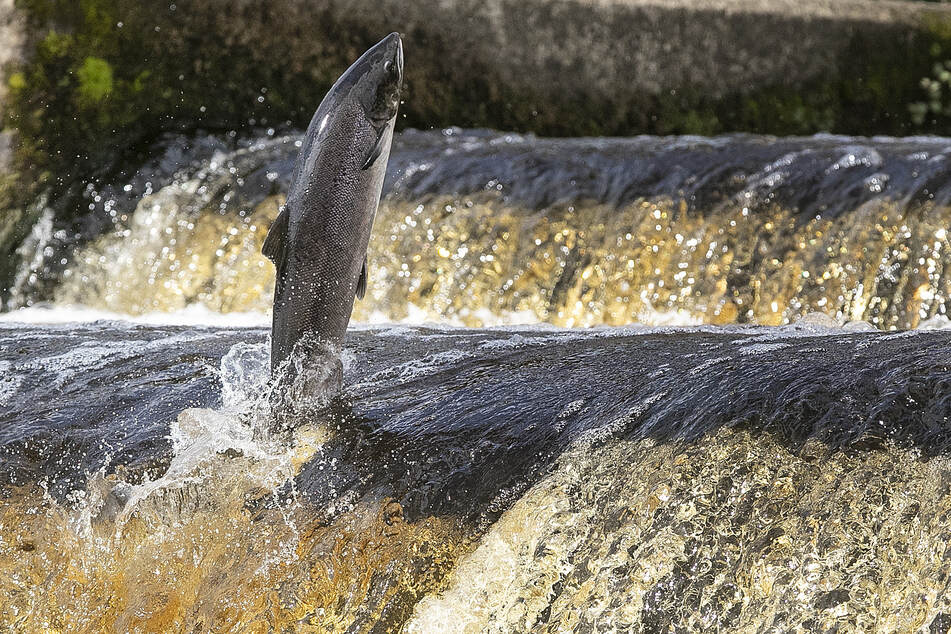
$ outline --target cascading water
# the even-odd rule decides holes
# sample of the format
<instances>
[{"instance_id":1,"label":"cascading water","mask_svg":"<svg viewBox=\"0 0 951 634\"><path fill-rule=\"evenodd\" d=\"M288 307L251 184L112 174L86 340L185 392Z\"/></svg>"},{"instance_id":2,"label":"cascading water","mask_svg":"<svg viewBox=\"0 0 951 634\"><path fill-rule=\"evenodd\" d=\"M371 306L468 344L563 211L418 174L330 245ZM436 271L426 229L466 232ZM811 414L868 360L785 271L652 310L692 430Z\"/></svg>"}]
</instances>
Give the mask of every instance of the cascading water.
<instances>
[{"instance_id":1,"label":"cascading water","mask_svg":"<svg viewBox=\"0 0 951 634\"><path fill-rule=\"evenodd\" d=\"M345 344L343 394L275 432L257 416L269 398L266 318L274 272L259 247L287 187L297 138L266 136L246 143L169 140L144 169L125 180L86 188L90 217L65 226L48 213L24 250L12 303L27 309L0 315L0 628L15 631L337 631L341 632L686 631L944 631L950 626L951 438L951 331L943 330L948 296L951 140L727 137L552 140L456 129L436 133L406 132L396 143L370 253L370 287ZM114 318L91 323L43 324L89 316Z\"/></svg>"},{"instance_id":2,"label":"cascading water","mask_svg":"<svg viewBox=\"0 0 951 634\"><path fill-rule=\"evenodd\" d=\"M255 440L237 412L261 390L264 330L146 327L104 322L87 326L2 329L6 399L2 407L4 498L0 534L4 626L14 630L337 631L588 631L609 626L647 631L689 629L906 631L946 623L951 612L947 552L951 467L947 462L951 375L946 332L848 334L836 328L797 326L776 329L436 330L402 327L353 331L347 345L346 394L300 425L292 438Z\"/></svg>"},{"instance_id":3,"label":"cascading water","mask_svg":"<svg viewBox=\"0 0 951 634\"><path fill-rule=\"evenodd\" d=\"M549 139L447 129L444 133L406 133L395 143L385 198L368 255L372 274L367 300L358 304L356 319L400 320L412 314L473 326L526 321L578 326L678 322L784 324L816 311L842 321L865 320L882 329L909 328L946 313L951 281L944 271L951 259L947 228L951 222L951 141L944 139L771 138L742 135L715 138ZM196 160L188 161L160 189L150 181L90 189L91 206L114 217L118 228L69 254L50 249L60 282L44 295L30 292L27 273L15 295L20 306L41 298L128 314L178 310L197 303L217 312L267 312L274 273L259 249L283 198L297 148L296 138L263 138L238 149L210 154L211 141L196 145ZM21 267L44 279L49 262L29 254ZM116 189L130 199L145 184L132 212L117 214Z\"/></svg>"}]
</instances>

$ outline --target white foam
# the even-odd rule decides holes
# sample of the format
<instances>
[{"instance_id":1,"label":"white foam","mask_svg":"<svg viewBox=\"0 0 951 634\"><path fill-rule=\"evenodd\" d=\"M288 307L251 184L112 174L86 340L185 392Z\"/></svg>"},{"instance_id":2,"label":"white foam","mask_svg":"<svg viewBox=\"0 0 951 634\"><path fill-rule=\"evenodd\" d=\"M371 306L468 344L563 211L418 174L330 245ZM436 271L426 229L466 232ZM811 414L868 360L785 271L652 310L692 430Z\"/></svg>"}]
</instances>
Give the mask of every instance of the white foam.
<instances>
[{"instance_id":1,"label":"white foam","mask_svg":"<svg viewBox=\"0 0 951 634\"><path fill-rule=\"evenodd\" d=\"M574 442L574 446L580 448L591 447L596 444L606 441L619 435L633 421L644 415L651 406L669 396L669 390L653 394L630 408L626 414L616 418L601 426L589 429L578 435Z\"/></svg>"},{"instance_id":2,"label":"white foam","mask_svg":"<svg viewBox=\"0 0 951 634\"><path fill-rule=\"evenodd\" d=\"M740 347L740 352L744 355L757 355L783 349L790 347L790 344L782 343L758 343Z\"/></svg>"},{"instance_id":3,"label":"white foam","mask_svg":"<svg viewBox=\"0 0 951 634\"><path fill-rule=\"evenodd\" d=\"M116 519L116 529L121 530L127 519L145 500L162 491L172 491L217 480L223 476L228 462L236 456L241 456L239 472L247 487L258 486L273 492L293 477L302 462L310 458L323 442L323 435L315 436L315 446L303 447L298 443L269 442L255 437L254 429L232 413L207 409L185 409L170 426L170 438L173 447L172 456L168 469L160 478L125 487L127 500Z\"/></svg>"},{"instance_id":4,"label":"white foam","mask_svg":"<svg viewBox=\"0 0 951 634\"><path fill-rule=\"evenodd\" d=\"M413 325L437 328L454 327L465 327L469 323L478 323L482 328L489 327L527 325L539 323L538 317L534 311L527 310L519 311L503 311L496 313L484 307L474 310L462 311L458 314L447 316L418 306L409 302L405 307L406 316L394 321L391 315L380 311L371 312L366 320L358 323L365 327L370 327L384 325Z\"/></svg>"},{"instance_id":5,"label":"white foam","mask_svg":"<svg viewBox=\"0 0 951 634\"><path fill-rule=\"evenodd\" d=\"M219 313L196 303L178 311L168 312L156 312L139 315L133 315L102 310L79 305L45 305L22 308L0 314L0 324L56 325L76 323L88 323L100 321L112 321L151 325L168 325L232 327L265 327L270 325L270 313L247 312Z\"/></svg>"},{"instance_id":6,"label":"white foam","mask_svg":"<svg viewBox=\"0 0 951 634\"><path fill-rule=\"evenodd\" d=\"M877 168L883 165L884 161L880 153L872 148L861 146L853 146L845 148L846 153L842 156L826 170L827 174L838 170L849 169L857 166Z\"/></svg>"},{"instance_id":7,"label":"white foam","mask_svg":"<svg viewBox=\"0 0 951 634\"><path fill-rule=\"evenodd\" d=\"M862 320L853 320L845 323L842 327L842 329L848 332L876 332L878 329L869 322Z\"/></svg>"},{"instance_id":8,"label":"white foam","mask_svg":"<svg viewBox=\"0 0 951 634\"><path fill-rule=\"evenodd\" d=\"M102 367L106 361L125 351L129 357L139 349L130 343L84 342L82 344L61 354L33 359L21 366L26 369L41 370L55 375L55 387L60 388L76 375L91 369Z\"/></svg>"},{"instance_id":9,"label":"white foam","mask_svg":"<svg viewBox=\"0 0 951 634\"><path fill-rule=\"evenodd\" d=\"M12 364L7 361L0 361L0 406L6 405L19 389L23 381L23 377L12 372Z\"/></svg>"},{"instance_id":10,"label":"white foam","mask_svg":"<svg viewBox=\"0 0 951 634\"><path fill-rule=\"evenodd\" d=\"M731 360L730 357L716 357L703 362L689 370L689 374L695 376L703 373L707 370L719 364L727 362Z\"/></svg>"},{"instance_id":11,"label":"white foam","mask_svg":"<svg viewBox=\"0 0 951 634\"><path fill-rule=\"evenodd\" d=\"M673 311L659 311L652 308L648 310L642 310L639 316L639 321L637 325L660 327L664 326L673 327L698 326L705 324L699 316L684 310L680 309Z\"/></svg>"},{"instance_id":12,"label":"white foam","mask_svg":"<svg viewBox=\"0 0 951 634\"><path fill-rule=\"evenodd\" d=\"M516 334L510 337L502 339L491 339L480 342L479 347L482 349L516 349L528 346L534 346L543 345L552 341L554 337L527 337L520 334Z\"/></svg>"},{"instance_id":13,"label":"white foam","mask_svg":"<svg viewBox=\"0 0 951 634\"><path fill-rule=\"evenodd\" d=\"M473 354L460 350L447 350L390 367L375 373L363 382L348 389L355 391L390 380L395 380L399 383L404 383L423 376L434 373L461 360L471 357Z\"/></svg>"},{"instance_id":14,"label":"white foam","mask_svg":"<svg viewBox=\"0 0 951 634\"><path fill-rule=\"evenodd\" d=\"M492 313L486 309L473 314L483 325L477 329L467 326L459 317L444 317L409 304L405 318L394 320L382 312L372 313L367 320L352 320L349 329L357 331L370 331L379 336L400 337L435 336L431 333L420 333L418 329L423 328L454 336L477 336L480 330L502 331L515 335L507 341L483 340L480 347L502 349L550 343L554 334L562 341L575 338L625 336L698 332L746 335L764 340L833 335L862 332L879 332L869 322L855 321L843 324L823 313L808 313L791 325L777 326L705 324L701 319L684 311L665 312L649 310L640 316L641 321L622 326L562 327L539 321L531 311ZM44 304L0 313L0 325L57 326L71 324L87 324L105 321L117 324L169 326L208 326L218 328L268 328L271 324L270 312L243 312L221 313L196 304L177 311L133 315L111 312L79 305ZM951 329L951 320L941 314L921 322L914 331ZM549 337L531 337L542 332Z\"/></svg>"},{"instance_id":15,"label":"white foam","mask_svg":"<svg viewBox=\"0 0 951 634\"><path fill-rule=\"evenodd\" d=\"M919 330L944 330L951 329L951 319L944 315L935 315L935 316L920 322L917 328Z\"/></svg>"}]
</instances>

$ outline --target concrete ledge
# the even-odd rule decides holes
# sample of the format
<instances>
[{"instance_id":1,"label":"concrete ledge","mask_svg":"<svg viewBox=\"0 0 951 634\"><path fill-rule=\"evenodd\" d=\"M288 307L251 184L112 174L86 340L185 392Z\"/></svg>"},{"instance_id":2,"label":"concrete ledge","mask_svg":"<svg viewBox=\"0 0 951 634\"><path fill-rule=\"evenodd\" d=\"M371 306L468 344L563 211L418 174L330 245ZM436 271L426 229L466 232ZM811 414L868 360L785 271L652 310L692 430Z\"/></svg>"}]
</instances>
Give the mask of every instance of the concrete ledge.
<instances>
[{"instance_id":1,"label":"concrete ledge","mask_svg":"<svg viewBox=\"0 0 951 634\"><path fill-rule=\"evenodd\" d=\"M111 62L117 78L149 72L149 90L181 92L166 127L240 127L265 121L304 125L328 85L356 55L391 30L405 35L407 60L406 124L421 128L444 125L483 126L559 135L747 131L785 134L821 131L901 134L909 129L908 103L924 98L918 82L937 60L951 57L951 8L930 3L863 0L447 0L433 3L409 3L404 0L200 0L151 6L129 0L102 1L103 25L75 12L34 8L66 0L25 0L22 10L31 15L28 38L37 43L50 31L82 34L87 49L67 52L77 57L53 70L58 73L93 53ZM24 34L6 26L0 33L1 43L23 40ZM0 21L9 11L10 0L1 0ZM254 101L264 88L269 93L261 106ZM162 125L144 121L150 130Z\"/></svg>"}]
</instances>

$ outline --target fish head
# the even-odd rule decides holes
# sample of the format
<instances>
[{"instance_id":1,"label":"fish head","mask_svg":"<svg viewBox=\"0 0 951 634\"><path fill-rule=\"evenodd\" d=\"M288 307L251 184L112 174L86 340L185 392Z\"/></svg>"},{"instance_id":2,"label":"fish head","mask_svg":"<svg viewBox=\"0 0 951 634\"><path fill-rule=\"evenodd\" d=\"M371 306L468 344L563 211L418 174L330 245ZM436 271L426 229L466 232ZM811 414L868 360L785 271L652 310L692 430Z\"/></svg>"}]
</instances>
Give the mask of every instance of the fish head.
<instances>
[{"instance_id":1,"label":"fish head","mask_svg":"<svg viewBox=\"0 0 951 634\"><path fill-rule=\"evenodd\" d=\"M381 128L396 117L400 99L403 75L403 58L402 43L399 34L393 32L369 50L354 63L341 80L350 84L349 89L350 98L358 100L366 116L377 128Z\"/></svg>"}]
</instances>

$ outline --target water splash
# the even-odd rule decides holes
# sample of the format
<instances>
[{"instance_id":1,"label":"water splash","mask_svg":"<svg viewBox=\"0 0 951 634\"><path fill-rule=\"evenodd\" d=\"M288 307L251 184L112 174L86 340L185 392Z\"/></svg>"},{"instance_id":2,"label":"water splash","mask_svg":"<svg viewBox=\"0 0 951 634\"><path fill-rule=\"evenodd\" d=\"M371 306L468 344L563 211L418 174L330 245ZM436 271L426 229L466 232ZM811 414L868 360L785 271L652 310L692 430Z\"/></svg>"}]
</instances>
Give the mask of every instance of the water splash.
<instances>
[{"instance_id":1,"label":"water splash","mask_svg":"<svg viewBox=\"0 0 951 634\"><path fill-rule=\"evenodd\" d=\"M270 354L268 344L237 343L221 358L222 401L225 409L241 412L251 410L253 406L264 398L270 373Z\"/></svg>"}]
</instances>

